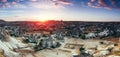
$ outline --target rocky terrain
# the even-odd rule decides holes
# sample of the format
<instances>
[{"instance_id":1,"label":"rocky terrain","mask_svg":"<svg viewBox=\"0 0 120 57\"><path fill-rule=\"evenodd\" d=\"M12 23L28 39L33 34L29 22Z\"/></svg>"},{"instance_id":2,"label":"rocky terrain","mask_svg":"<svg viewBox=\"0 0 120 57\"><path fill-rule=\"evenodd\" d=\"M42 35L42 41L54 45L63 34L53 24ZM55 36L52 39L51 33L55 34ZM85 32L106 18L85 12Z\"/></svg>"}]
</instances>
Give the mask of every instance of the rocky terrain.
<instances>
[{"instance_id":1,"label":"rocky terrain","mask_svg":"<svg viewBox=\"0 0 120 57\"><path fill-rule=\"evenodd\" d=\"M8 22L1 20L0 21L0 57L71 57L74 55L80 55L77 57L120 57L120 26L119 22L85 22L71 21L70 22L64 21L50 21L42 23L40 22L32 22L28 21L24 22ZM81 52L81 48L83 49Z\"/></svg>"}]
</instances>

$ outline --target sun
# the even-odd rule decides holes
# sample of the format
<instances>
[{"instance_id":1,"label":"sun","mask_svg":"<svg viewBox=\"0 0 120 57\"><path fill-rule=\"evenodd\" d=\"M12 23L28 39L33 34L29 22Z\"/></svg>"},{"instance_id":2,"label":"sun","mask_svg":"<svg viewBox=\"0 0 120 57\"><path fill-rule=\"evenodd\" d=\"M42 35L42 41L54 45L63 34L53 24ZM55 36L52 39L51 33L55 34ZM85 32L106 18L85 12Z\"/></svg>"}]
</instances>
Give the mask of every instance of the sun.
<instances>
[{"instance_id":1,"label":"sun","mask_svg":"<svg viewBox=\"0 0 120 57\"><path fill-rule=\"evenodd\" d=\"M47 22L49 20L43 19L39 19L40 22Z\"/></svg>"},{"instance_id":2,"label":"sun","mask_svg":"<svg viewBox=\"0 0 120 57\"><path fill-rule=\"evenodd\" d=\"M52 13L46 12L46 15L45 13L41 15L40 14L36 15L37 18L36 19L41 22L45 22L51 20L57 19L57 17L58 17L56 13Z\"/></svg>"}]
</instances>

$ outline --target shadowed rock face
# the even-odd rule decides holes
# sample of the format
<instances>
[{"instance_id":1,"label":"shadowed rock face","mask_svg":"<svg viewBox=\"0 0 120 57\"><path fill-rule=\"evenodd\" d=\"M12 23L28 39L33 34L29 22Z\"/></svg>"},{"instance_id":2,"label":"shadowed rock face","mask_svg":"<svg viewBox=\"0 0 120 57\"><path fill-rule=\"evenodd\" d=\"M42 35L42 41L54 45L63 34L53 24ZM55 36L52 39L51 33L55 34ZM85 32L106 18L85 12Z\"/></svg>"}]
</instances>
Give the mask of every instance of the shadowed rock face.
<instances>
[{"instance_id":1,"label":"shadowed rock face","mask_svg":"<svg viewBox=\"0 0 120 57\"><path fill-rule=\"evenodd\" d=\"M0 40L2 41L6 41L7 43L10 39L9 38L8 32L4 30L2 31L0 31Z\"/></svg>"},{"instance_id":2,"label":"shadowed rock face","mask_svg":"<svg viewBox=\"0 0 120 57\"><path fill-rule=\"evenodd\" d=\"M40 44L36 46L35 49L36 50L40 50L48 48L48 49L60 47L62 45L60 43L56 41L51 38L47 38L49 39L41 39L39 43Z\"/></svg>"},{"instance_id":3,"label":"shadowed rock face","mask_svg":"<svg viewBox=\"0 0 120 57\"><path fill-rule=\"evenodd\" d=\"M5 39L4 35L0 33L0 40L5 41Z\"/></svg>"}]
</instances>

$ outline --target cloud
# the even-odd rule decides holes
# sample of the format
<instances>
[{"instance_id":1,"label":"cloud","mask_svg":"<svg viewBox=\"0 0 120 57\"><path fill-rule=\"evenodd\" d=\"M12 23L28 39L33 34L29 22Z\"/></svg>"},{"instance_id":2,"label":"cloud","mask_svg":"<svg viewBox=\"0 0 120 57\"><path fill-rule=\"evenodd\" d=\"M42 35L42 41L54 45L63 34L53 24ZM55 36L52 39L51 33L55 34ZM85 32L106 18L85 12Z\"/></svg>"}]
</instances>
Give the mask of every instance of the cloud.
<instances>
[{"instance_id":1,"label":"cloud","mask_svg":"<svg viewBox=\"0 0 120 57\"><path fill-rule=\"evenodd\" d=\"M25 5L18 3L21 1L25 1L23 0L0 0L0 8L25 8Z\"/></svg>"},{"instance_id":2,"label":"cloud","mask_svg":"<svg viewBox=\"0 0 120 57\"><path fill-rule=\"evenodd\" d=\"M92 2L88 2L88 6L93 7L93 3Z\"/></svg>"},{"instance_id":3,"label":"cloud","mask_svg":"<svg viewBox=\"0 0 120 57\"><path fill-rule=\"evenodd\" d=\"M36 2L31 1L33 2L28 2L28 5L33 8L44 9L50 9L48 10L53 9L59 9L64 8L64 5L56 5L50 0L44 0Z\"/></svg>"},{"instance_id":4,"label":"cloud","mask_svg":"<svg viewBox=\"0 0 120 57\"><path fill-rule=\"evenodd\" d=\"M80 2L81 6L86 7L99 8L110 9L108 10L115 9L120 9L120 0L0 0L0 8L30 8L28 7L32 8L47 9L55 9L66 8L66 6L70 6L76 4L72 1L78 1L79 4ZM77 6L79 6L78 4Z\"/></svg>"},{"instance_id":5,"label":"cloud","mask_svg":"<svg viewBox=\"0 0 120 57\"><path fill-rule=\"evenodd\" d=\"M0 3L0 8L29 8L30 7L42 9L49 9L53 8L54 9L61 8L65 8L66 5L71 5L71 2L64 0L8 0L10 1L4 0L0 0L1 4Z\"/></svg>"},{"instance_id":6,"label":"cloud","mask_svg":"<svg viewBox=\"0 0 120 57\"><path fill-rule=\"evenodd\" d=\"M20 12L25 12L22 10L11 10L10 12L14 13L15 12L19 13ZM10 11L7 10L0 10L0 13L6 13Z\"/></svg>"},{"instance_id":7,"label":"cloud","mask_svg":"<svg viewBox=\"0 0 120 57\"><path fill-rule=\"evenodd\" d=\"M109 9L110 11L111 9L119 9L120 8L120 0L92 0L90 2L88 2L88 5L89 7L93 7L93 8L105 8L105 9ZM97 3L95 4L95 3ZM98 4L96 5L96 4ZM119 4L119 5L118 5Z\"/></svg>"},{"instance_id":8,"label":"cloud","mask_svg":"<svg viewBox=\"0 0 120 57\"><path fill-rule=\"evenodd\" d=\"M33 2L39 1L37 0L29 0Z\"/></svg>"},{"instance_id":9,"label":"cloud","mask_svg":"<svg viewBox=\"0 0 120 57\"><path fill-rule=\"evenodd\" d=\"M109 5L104 1L106 0L98 0L98 6L103 7L108 7Z\"/></svg>"},{"instance_id":10,"label":"cloud","mask_svg":"<svg viewBox=\"0 0 120 57\"><path fill-rule=\"evenodd\" d=\"M4 2L3 3L7 2L7 0L0 0L0 2Z\"/></svg>"},{"instance_id":11,"label":"cloud","mask_svg":"<svg viewBox=\"0 0 120 57\"><path fill-rule=\"evenodd\" d=\"M42 9L63 9L67 7L65 6L72 5L72 3L68 1L64 0L29 0L31 1L27 3L30 7ZM36 3L36 1L37 1L37 2Z\"/></svg>"},{"instance_id":12,"label":"cloud","mask_svg":"<svg viewBox=\"0 0 120 57\"><path fill-rule=\"evenodd\" d=\"M60 4L65 5L69 5L73 4L69 1L65 0L50 0L56 4L54 5L59 5Z\"/></svg>"}]
</instances>

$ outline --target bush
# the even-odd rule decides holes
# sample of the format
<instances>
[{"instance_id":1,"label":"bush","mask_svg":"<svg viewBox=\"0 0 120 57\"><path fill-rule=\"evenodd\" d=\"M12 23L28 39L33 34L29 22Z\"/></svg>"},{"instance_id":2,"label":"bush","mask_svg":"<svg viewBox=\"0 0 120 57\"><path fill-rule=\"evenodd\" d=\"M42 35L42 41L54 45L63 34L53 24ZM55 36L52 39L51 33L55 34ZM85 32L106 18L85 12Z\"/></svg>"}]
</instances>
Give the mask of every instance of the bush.
<instances>
[{"instance_id":1,"label":"bush","mask_svg":"<svg viewBox=\"0 0 120 57\"><path fill-rule=\"evenodd\" d=\"M23 43L29 43L29 39L25 39L24 38Z\"/></svg>"},{"instance_id":2,"label":"bush","mask_svg":"<svg viewBox=\"0 0 120 57\"><path fill-rule=\"evenodd\" d=\"M100 44L104 44L104 42L100 42Z\"/></svg>"},{"instance_id":3,"label":"bush","mask_svg":"<svg viewBox=\"0 0 120 57\"><path fill-rule=\"evenodd\" d=\"M114 46L118 46L118 44L114 44Z\"/></svg>"},{"instance_id":4,"label":"bush","mask_svg":"<svg viewBox=\"0 0 120 57\"><path fill-rule=\"evenodd\" d=\"M83 34L81 34L80 38L83 39L85 39L85 35Z\"/></svg>"}]
</instances>

